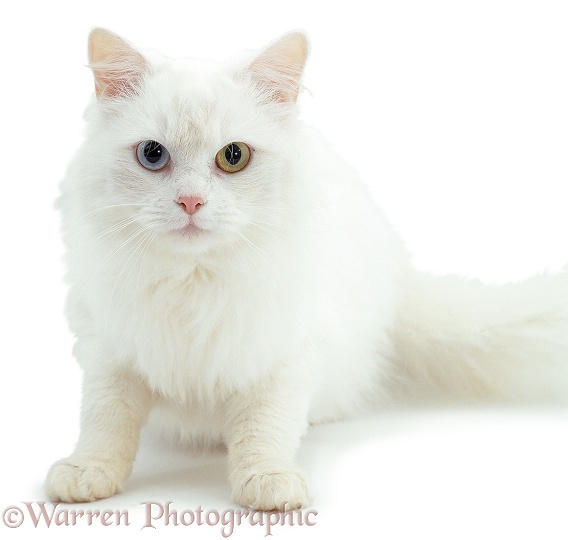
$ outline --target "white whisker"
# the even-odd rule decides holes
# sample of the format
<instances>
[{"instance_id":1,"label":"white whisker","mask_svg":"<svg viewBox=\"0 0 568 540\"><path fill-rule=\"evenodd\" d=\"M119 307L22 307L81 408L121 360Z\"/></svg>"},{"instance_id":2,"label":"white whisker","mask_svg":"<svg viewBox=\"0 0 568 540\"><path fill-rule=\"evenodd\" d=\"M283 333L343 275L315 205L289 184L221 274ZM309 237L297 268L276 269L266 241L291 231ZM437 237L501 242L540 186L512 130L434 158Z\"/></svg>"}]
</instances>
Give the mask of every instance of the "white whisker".
<instances>
[{"instance_id":1,"label":"white whisker","mask_svg":"<svg viewBox=\"0 0 568 540\"><path fill-rule=\"evenodd\" d=\"M105 324L105 335L108 322L108 318L114 299L116 288L121 280L121 278L129 263L133 256L139 251L140 247L144 245L144 242L152 232L141 228L137 233L129 238L129 242L142 235L144 235L136 241L120 258L114 265L118 264L124 257L129 256L123 264L121 270L116 278L115 283L111 292L107 312ZM118 292L116 297L120 296L136 263L137 259L126 275Z\"/></svg>"},{"instance_id":2,"label":"white whisker","mask_svg":"<svg viewBox=\"0 0 568 540\"><path fill-rule=\"evenodd\" d=\"M237 231L237 234L241 237L252 247L264 256L267 257L267 254L255 244L245 235L239 231Z\"/></svg>"},{"instance_id":3,"label":"white whisker","mask_svg":"<svg viewBox=\"0 0 568 540\"><path fill-rule=\"evenodd\" d=\"M105 210L118 208L121 207L140 207L144 206L140 203L125 203L123 204L116 204L103 206L95 209L84 214L79 218L73 221L70 225L71 228L75 227L79 223L84 220L96 214Z\"/></svg>"},{"instance_id":4,"label":"white whisker","mask_svg":"<svg viewBox=\"0 0 568 540\"><path fill-rule=\"evenodd\" d=\"M149 248L158 233L156 230L153 234L149 233L146 237L146 246L142 254L135 288L134 293L135 294L137 293L141 275L143 264L146 256L149 250Z\"/></svg>"}]
</instances>

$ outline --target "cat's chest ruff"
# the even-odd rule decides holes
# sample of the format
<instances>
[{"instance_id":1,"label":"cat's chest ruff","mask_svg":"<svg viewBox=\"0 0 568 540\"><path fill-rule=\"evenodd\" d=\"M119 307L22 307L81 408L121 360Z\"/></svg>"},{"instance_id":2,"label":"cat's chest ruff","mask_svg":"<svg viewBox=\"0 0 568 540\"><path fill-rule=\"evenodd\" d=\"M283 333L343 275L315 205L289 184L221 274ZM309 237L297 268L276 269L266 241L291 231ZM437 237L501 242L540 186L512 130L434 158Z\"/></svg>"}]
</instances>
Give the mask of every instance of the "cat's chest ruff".
<instances>
[{"instance_id":1,"label":"cat's chest ruff","mask_svg":"<svg viewBox=\"0 0 568 540\"><path fill-rule=\"evenodd\" d=\"M132 297L132 306L123 313L130 320L125 324L132 329L132 340L130 344L138 368L147 378L150 384L163 394L184 400L190 392L205 392L221 385L227 389L241 388L265 372L276 361L287 355L293 339L295 322L282 309L277 292L256 283L256 287L248 280L227 280L199 268L183 279L167 279Z\"/></svg>"}]
</instances>

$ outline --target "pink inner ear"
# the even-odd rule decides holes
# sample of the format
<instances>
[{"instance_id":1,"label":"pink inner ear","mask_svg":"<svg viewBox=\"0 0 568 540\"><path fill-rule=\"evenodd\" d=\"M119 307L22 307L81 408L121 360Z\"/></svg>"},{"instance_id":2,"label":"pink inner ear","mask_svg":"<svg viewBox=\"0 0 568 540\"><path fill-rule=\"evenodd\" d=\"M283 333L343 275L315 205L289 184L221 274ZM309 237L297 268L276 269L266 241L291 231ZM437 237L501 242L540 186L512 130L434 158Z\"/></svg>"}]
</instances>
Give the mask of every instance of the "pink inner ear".
<instances>
[{"instance_id":1,"label":"pink inner ear","mask_svg":"<svg viewBox=\"0 0 568 540\"><path fill-rule=\"evenodd\" d=\"M94 73L96 94L99 99L131 95L136 93L143 74L147 68L147 62L140 53L125 40L113 33L103 29L96 29L91 32L89 39L89 64Z\"/></svg>"},{"instance_id":2,"label":"pink inner ear","mask_svg":"<svg viewBox=\"0 0 568 540\"><path fill-rule=\"evenodd\" d=\"M258 85L269 90L274 101L287 102L296 101L299 91L300 83L308 53L308 42L306 36L300 32L296 32L284 36L261 53L248 67L248 71Z\"/></svg>"}]
</instances>

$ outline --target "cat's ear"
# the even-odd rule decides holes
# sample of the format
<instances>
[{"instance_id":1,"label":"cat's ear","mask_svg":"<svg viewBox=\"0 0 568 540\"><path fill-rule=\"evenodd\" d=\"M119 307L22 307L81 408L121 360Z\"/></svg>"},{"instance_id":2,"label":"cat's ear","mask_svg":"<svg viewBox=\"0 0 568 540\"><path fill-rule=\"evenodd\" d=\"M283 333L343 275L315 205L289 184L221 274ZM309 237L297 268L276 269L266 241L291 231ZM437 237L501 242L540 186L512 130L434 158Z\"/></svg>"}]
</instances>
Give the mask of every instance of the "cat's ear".
<instances>
[{"instance_id":1,"label":"cat's ear","mask_svg":"<svg viewBox=\"0 0 568 540\"><path fill-rule=\"evenodd\" d=\"M300 88L301 79L309 50L309 44L306 36L303 32L297 31L285 35L265 49L248 65L247 70L256 84L269 93L270 99L280 102L296 102Z\"/></svg>"},{"instance_id":2,"label":"cat's ear","mask_svg":"<svg viewBox=\"0 0 568 540\"><path fill-rule=\"evenodd\" d=\"M131 45L125 40L110 31L100 28L95 28L89 35L89 66L94 71L96 96L100 99L111 98L135 94L144 73L147 69L147 63L143 56Z\"/></svg>"}]
</instances>

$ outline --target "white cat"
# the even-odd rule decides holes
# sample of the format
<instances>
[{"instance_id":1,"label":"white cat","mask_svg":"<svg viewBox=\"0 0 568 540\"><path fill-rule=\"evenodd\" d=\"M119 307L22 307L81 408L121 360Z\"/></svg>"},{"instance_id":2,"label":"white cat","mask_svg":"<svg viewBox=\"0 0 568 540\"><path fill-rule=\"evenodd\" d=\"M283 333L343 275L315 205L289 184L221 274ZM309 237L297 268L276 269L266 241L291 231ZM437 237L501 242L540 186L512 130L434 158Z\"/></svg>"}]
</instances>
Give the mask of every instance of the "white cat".
<instances>
[{"instance_id":1,"label":"white cat","mask_svg":"<svg viewBox=\"0 0 568 540\"><path fill-rule=\"evenodd\" d=\"M89 501L114 495L129 475L137 451L140 429L156 408L180 424L184 437L226 444L234 501L255 509L280 509L284 503L308 505L310 499L306 481L292 460L308 424L350 417L371 405L432 394L452 398L544 401L568 396L568 271L498 288L452 277L434 277L414 270L402 245L366 191L354 170L335 155L316 132L299 122L296 102L308 49L303 33L288 34L252 58L220 65L192 60L173 60L137 49L107 30L95 29L90 35L89 52L96 83L96 97L87 112L88 132L63 184L61 200L69 271L68 316L78 340L74 351L85 373L80 437L74 453L51 467L45 487L51 500Z\"/></svg>"}]
</instances>

